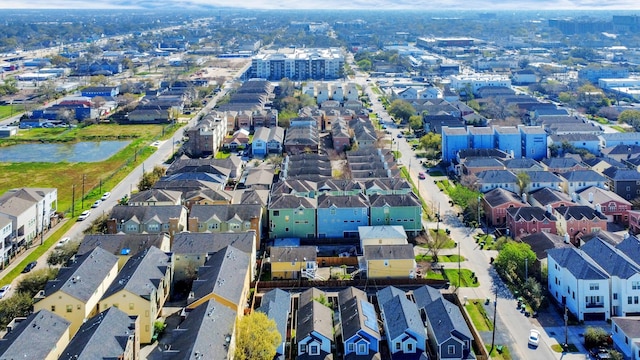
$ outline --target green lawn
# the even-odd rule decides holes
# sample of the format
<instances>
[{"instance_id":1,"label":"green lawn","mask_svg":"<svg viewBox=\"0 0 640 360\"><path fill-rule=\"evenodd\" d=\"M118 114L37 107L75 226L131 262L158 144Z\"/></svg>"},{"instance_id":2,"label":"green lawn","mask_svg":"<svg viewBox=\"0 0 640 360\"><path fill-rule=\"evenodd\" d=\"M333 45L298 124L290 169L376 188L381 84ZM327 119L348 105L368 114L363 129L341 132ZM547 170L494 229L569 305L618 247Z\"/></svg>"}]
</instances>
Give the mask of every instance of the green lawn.
<instances>
[{"instance_id":1,"label":"green lawn","mask_svg":"<svg viewBox=\"0 0 640 360\"><path fill-rule=\"evenodd\" d=\"M15 104L13 105L4 105L0 106L0 119L3 119L19 113L24 111L24 105L20 104Z\"/></svg>"},{"instance_id":2,"label":"green lawn","mask_svg":"<svg viewBox=\"0 0 640 360\"><path fill-rule=\"evenodd\" d=\"M439 229L437 233L439 243L442 240L447 239L444 243L441 248L444 249L450 249L455 248L456 245L454 240L449 237L446 233L446 229ZM429 234L433 240L436 238L436 230L432 229L429 229Z\"/></svg>"},{"instance_id":3,"label":"green lawn","mask_svg":"<svg viewBox=\"0 0 640 360\"><path fill-rule=\"evenodd\" d=\"M215 156L215 159L225 159L230 157L231 156L231 152L218 151Z\"/></svg>"},{"instance_id":4,"label":"green lawn","mask_svg":"<svg viewBox=\"0 0 640 360\"><path fill-rule=\"evenodd\" d=\"M460 273L461 275L461 282L458 281L458 269L444 269L444 275L449 281L452 286L458 286L460 283L459 287L477 287L480 285L479 282L474 282L472 276L472 271L467 269L461 269Z\"/></svg>"},{"instance_id":5,"label":"green lawn","mask_svg":"<svg viewBox=\"0 0 640 360\"><path fill-rule=\"evenodd\" d=\"M463 256L459 256L455 254L451 255L439 255L438 258L438 262L456 262L461 261L461 262L466 260ZM416 256L416 258L415 258L417 262L423 261L424 262L433 262L433 256L428 254L421 254Z\"/></svg>"},{"instance_id":6,"label":"green lawn","mask_svg":"<svg viewBox=\"0 0 640 360\"><path fill-rule=\"evenodd\" d=\"M488 316L484 308L483 304L484 300L478 299L469 299L465 307L473 323L475 328L479 331L493 331L493 325L492 321Z\"/></svg>"},{"instance_id":7,"label":"green lawn","mask_svg":"<svg viewBox=\"0 0 640 360\"><path fill-rule=\"evenodd\" d=\"M551 344L551 349L555 352L559 353L563 352L563 350L562 345L558 344L553 344L552 346ZM568 346L568 352L571 353L579 352L579 349L573 344L569 343Z\"/></svg>"},{"instance_id":8,"label":"green lawn","mask_svg":"<svg viewBox=\"0 0 640 360\"><path fill-rule=\"evenodd\" d=\"M502 347L501 352L498 352L498 348L495 345L493 351L489 354L491 359L496 360L508 360L512 359L508 348L506 345L501 345ZM485 345L488 353L491 348L491 344Z\"/></svg>"},{"instance_id":9,"label":"green lawn","mask_svg":"<svg viewBox=\"0 0 640 360\"><path fill-rule=\"evenodd\" d=\"M614 125L610 126L610 127L618 131L623 133L628 131L626 130L628 129L626 129L621 126L617 125Z\"/></svg>"},{"instance_id":10,"label":"green lawn","mask_svg":"<svg viewBox=\"0 0 640 360\"><path fill-rule=\"evenodd\" d=\"M438 280L444 280L444 277L442 273L441 272L429 271L426 276L427 277L423 277L427 279Z\"/></svg>"}]
</instances>

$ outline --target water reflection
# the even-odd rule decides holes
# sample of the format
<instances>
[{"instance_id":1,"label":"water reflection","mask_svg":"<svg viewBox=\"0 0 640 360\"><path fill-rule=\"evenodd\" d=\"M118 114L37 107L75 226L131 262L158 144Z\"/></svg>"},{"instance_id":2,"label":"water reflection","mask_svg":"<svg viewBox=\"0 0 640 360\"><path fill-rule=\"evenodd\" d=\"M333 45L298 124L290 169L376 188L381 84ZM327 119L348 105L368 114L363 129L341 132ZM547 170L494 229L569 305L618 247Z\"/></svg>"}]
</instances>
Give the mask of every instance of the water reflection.
<instances>
[{"instance_id":1,"label":"water reflection","mask_svg":"<svg viewBox=\"0 0 640 360\"><path fill-rule=\"evenodd\" d=\"M102 141L98 142L58 143L41 143L21 144L0 148L0 162L95 162L104 161L127 146L132 141Z\"/></svg>"}]
</instances>

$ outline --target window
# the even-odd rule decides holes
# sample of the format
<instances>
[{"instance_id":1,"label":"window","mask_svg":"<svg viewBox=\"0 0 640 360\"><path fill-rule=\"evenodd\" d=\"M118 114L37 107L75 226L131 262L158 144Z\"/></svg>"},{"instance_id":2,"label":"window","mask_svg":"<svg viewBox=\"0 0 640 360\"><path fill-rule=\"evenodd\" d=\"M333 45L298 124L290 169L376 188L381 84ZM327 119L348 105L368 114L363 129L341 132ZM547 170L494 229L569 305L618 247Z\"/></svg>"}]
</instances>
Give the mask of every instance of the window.
<instances>
[{"instance_id":1,"label":"window","mask_svg":"<svg viewBox=\"0 0 640 360\"><path fill-rule=\"evenodd\" d=\"M632 304L632 297L630 296L628 296L628 300L627 298L628 304Z\"/></svg>"},{"instance_id":2,"label":"window","mask_svg":"<svg viewBox=\"0 0 640 360\"><path fill-rule=\"evenodd\" d=\"M599 290L599 284L595 283L590 283L589 286L590 290Z\"/></svg>"},{"instance_id":3,"label":"window","mask_svg":"<svg viewBox=\"0 0 640 360\"><path fill-rule=\"evenodd\" d=\"M634 296L634 304L639 304L639 298L638 296Z\"/></svg>"},{"instance_id":4,"label":"window","mask_svg":"<svg viewBox=\"0 0 640 360\"><path fill-rule=\"evenodd\" d=\"M366 344L359 344L358 347L358 352L361 354L366 354L368 353Z\"/></svg>"},{"instance_id":5,"label":"window","mask_svg":"<svg viewBox=\"0 0 640 360\"><path fill-rule=\"evenodd\" d=\"M279 210L274 210L273 212L273 216L279 216Z\"/></svg>"},{"instance_id":6,"label":"window","mask_svg":"<svg viewBox=\"0 0 640 360\"><path fill-rule=\"evenodd\" d=\"M219 225L218 223L211 223L213 224L209 224L208 227L211 231L212 230L218 229Z\"/></svg>"},{"instance_id":7,"label":"window","mask_svg":"<svg viewBox=\"0 0 640 360\"><path fill-rule=\"evenodd\" d=\"M335 208L331 208L330 210L330 214L332 215L336 215L336 210Z\"/></svg>"},{"instance_id":8,"label":"window","mask_svg":"<svg viewBox=\"0 0 640 360\"><path fill-rule=\"evenodd\" d=\"M640 290L640 281L632 281L632 289L635 290Z\"/></svg>"},{"instance_id":9,"label":"window","mask_svg":"<svg viewBox=\"0 0 640 360\"><path fill-rule=\"evenodd\" d=\"M348 350L349 352L353 352L355 349L355 344L353 343L349 343L348 346Z\"/></svg>"},{"instance_id":10,"label":"window","mask_svg":"<svg viewBox=\"0 0 640 360\"><path fill-rule=\"evenodd\" d=\"M412 343L408 343L407 346L407 352L411 353L414 352L413 345Z\"/></svg>"},{"instance_id":11,"label":"window","mask_svg":"<svg viewBox=\"0 0 640 360\"><path fill-rule=\"evenodd\" d=\"M310 347L309 354L312 355L318 355L320 354L318 345L311 345Z\"/></svg>"},{"instance_id":12,"label":"window","mask_svg":"<svg viewBox=\"0 0 640 360\"><path fill-rule=\"evenodd\" d=\"M66 307L66 311L67 313L71 313L73 309L73 306L71 305L67 305Z\"/></svg>"},{"instance_id":13,"label":"window","mask_svg":"<svg viewBox=\"0 0 640 360\"><path fill-rule=\"evenodd\" d=\"M450 355L455 354L455 346L453 345L448 345L447 349L447 353Z\"/></svg>"},{"instance_id":14,"label":"window","mask_svg":"<svg viewBox=\"0 0 640 360\"><path fill-rule=\"evenodd\" d=\"M617 300L618 298L618 294L617 293L613 293L613 300Z\"/></svg>"},{"instance_id":15,"label":"window","mask_svg":"<svg viewBox=\"0 0 640 360\"><path fill-rule=\"evenodd\" d=\"M51 308L51 312L55 312L56 310L56 309L55 305L52 305Z\"/></svg>"},{"instance_id":16,"label":"window","mask_svg":"<svg viewBox=\"0 0 640 360\"><path fill-rule=\"evenodd\" d=\"M617 334L618 333L618 329L617 325L614 324L614 330Z\"/></svg>"},{"instance_id":17,"label":"window","mask_svg":"<svg viewBox=\"0 0 640 360\"><path fill-rule=\"evenodd\" d=\"M396 342L395 345L395 349L397 350L401 350L401 344L400 342Z\"/></svg>"},{"instance_id":18,"label":"window","mask_svg":"<svg viewBox=\"0 0 640 360\"><path fill-rule=\"evenodd\" d=\"M134 310L134 303L129 303L129 310Z\"/></svg>"},{"instance_id":19,"label":"window","mask_svg":"<svg viewBox=\"0 0 640 360\"><path fill-rule=\"evenodd\" d=\"M386 260L385 259L384 264L385 267L389 266L389 264L388 260Z\"/></svg>"}]
</instances>

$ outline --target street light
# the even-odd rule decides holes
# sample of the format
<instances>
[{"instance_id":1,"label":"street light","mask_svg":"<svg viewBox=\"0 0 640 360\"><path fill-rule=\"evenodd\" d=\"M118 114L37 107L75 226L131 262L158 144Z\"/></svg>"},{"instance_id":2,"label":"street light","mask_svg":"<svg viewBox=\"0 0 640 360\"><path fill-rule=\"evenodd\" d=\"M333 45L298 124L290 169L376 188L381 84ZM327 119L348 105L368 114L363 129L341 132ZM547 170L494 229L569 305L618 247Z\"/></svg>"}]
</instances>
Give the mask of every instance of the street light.
<instances>
[{"instance_id":1,"label":"street light","mask_svg":"<svg viewBox=\"0 0 640 360\"><path fill-rule=\"evenodd\" d=\"M479 229L481 225L480 222L480 206L481 196L478 196L477 199L477 226Z\"/></svg>"}]
</instances>

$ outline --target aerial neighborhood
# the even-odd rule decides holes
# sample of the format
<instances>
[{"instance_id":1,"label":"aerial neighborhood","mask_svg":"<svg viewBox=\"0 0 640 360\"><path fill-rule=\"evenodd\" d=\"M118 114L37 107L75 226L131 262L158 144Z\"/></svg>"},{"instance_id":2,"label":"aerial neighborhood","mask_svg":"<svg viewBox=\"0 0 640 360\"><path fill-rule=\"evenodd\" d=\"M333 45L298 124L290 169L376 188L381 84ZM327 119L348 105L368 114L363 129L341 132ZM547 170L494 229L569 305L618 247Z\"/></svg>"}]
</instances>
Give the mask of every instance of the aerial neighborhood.
<instances>
[{"instance_id":1,"label":"aerial neighborhood","mask_svg":"<svg viewBox=\"0 0 640 360\"><path fill-rule=\"evenodd\" d=\"M509 359L640 359L640 119L638 87L640 83L640 15L598 14L597 18L544 17L511 19L500 13L476 13L467 19L433 17L427 26L391 11L387 30L371 13L329 18L223 10L207 13L158 13L157 23L133 11L120 31L93 28L83 37L59 34L35 43L52 15L74 33L79 20L62 14L36 15L42 30L0 41L0 324L0 359L344 359L348 360ZM118 20L115 12L97 15L96 24Z\"/></svg>"}]
</instances>

